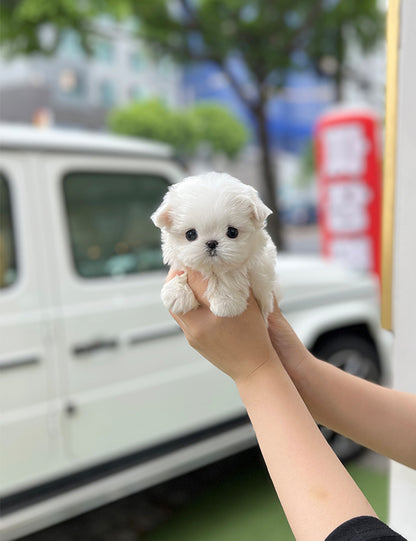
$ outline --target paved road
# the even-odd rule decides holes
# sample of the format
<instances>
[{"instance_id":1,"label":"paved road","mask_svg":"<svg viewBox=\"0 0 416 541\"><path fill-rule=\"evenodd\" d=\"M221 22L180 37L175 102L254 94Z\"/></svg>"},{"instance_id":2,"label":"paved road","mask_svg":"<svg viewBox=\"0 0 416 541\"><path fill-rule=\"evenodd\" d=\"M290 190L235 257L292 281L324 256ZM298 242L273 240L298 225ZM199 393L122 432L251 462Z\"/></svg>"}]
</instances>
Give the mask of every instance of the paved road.
<instances>
[{"instance_id":1,"label":"paved road","mask_svg":"<svg viewBox=\"0 0 416 541\"><path fill-rule=\"evenodd\" d=\"M287 226L284 231L287 247L286 245L286 250L291 253L314 254L319 254L320 248L320 244L318 227L314 224L309 226L296 227L294 226Z\"/></svg>"}]
</instances>

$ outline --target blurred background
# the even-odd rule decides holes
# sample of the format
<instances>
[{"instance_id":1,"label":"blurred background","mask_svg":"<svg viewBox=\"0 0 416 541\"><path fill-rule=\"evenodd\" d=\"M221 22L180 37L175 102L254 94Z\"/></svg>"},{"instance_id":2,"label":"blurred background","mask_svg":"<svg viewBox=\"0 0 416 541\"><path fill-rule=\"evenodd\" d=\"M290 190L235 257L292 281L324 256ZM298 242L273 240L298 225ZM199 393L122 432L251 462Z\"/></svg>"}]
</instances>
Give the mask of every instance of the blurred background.
<instances>
[{"instance_id":1,"label":"blurred background","mask_svg":"<svg viewBox=\"0 0 416 541\"><path fill-rule=\"evenodd\" d=\"M279 247L307 251L318 251L317 237L314 233L317 216L317 193L314 169L313 133L319 115L335 104L368 104L382 119L384 112L385 53L384 27L385 1L374 0L353 4L342 0L310 1L182 1L177 0L145 2L103 0L80 2L21 0L4 0L1 4L0 121L116 133L149 138L172 144L190 172L211 169L225 170L258 188L266 202L276 212L270 222L271 232ZM304 236L292 234L295 226L303 226Z\"/></svg>"},{"instance_id":2,"label":"blurred background","mask_svg":"<svg viewBox=\"0 0 416 541\"><path fill-rule=\"evenodd\" d=\"M0 4L0 121L63 130L75 129L90 132L107 132L165 142L171 145L188 174L214 169L226 171L257 188L266 204L274 211L268 229L281 251L316 254L322 251L322 227L316 164L316 127L321 117L334 108L351 106L368 109L382 127L384 117L386 0L179 0L2 0ZM84 539L113 541L191 539L293 539L281 510L276 513L274 493L256 450L235 457L26 538L37 541ZM349 467L382 517L387 515L387 464L379 458L371 457ZM212 525L212 512L218 522Z\"/></svg>"}]
</instances>

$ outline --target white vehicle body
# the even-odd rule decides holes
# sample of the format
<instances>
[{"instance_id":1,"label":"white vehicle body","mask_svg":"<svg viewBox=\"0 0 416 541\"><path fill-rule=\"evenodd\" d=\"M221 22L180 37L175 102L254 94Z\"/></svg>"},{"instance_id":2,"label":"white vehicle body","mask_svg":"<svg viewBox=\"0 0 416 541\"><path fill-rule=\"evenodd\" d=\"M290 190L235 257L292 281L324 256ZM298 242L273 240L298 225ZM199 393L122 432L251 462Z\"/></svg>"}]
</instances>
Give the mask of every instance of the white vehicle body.
<instances>
[{"instance_id":1,"label":"white vehicle body","mask_svg":"<svg viewBox=\"0 0 416 541\"><path fill-rule=\"evenodd\" d=\"M4 125L0 129L0 178L7 197L11 216L3 216L0 249L4 279L0 286L0 493L2 498L1 537L4 541L17 538L255 444L254 435L233 383L192 350L159 299L166 272L155 260L159 234L155 229L151 246L144 238L136 239L137 211L145 231L148 218L162 200L152 192L152 181L161 191L184 175L166 146L110 136L36 129ZM279 255L279 274L283 293L282 308L304 343L311 348L330 334L346 331L364 333L377 350L380 373L388 378L387 353L379 325L378 286L372 278L354 274L321 260ZM107 232L114 237L114 255L104 260L102 253L107 247L93 240L94 231ZM132 201L129 190L141 189L139 183L146 187L146 202ZM101 182L104 190L102 206L94 208L94 195ZM124 186L124 199L114 211L116 185ZM123 213L120 205L127 204L125 218L126 229L114 234ZM14 263L6 260L14 242ZM6 230L6 219L12 220L12 230ZM141 272L132 267L140 262Z\"/></svg>"}]
</instances>

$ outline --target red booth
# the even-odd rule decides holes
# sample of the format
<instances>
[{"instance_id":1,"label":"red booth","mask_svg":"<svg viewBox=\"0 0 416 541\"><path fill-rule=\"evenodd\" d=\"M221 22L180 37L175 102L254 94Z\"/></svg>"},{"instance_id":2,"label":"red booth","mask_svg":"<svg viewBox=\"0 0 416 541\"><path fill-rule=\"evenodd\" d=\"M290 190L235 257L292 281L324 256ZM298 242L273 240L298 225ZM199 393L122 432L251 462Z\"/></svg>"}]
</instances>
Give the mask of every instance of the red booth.
<instances>
[{"instance_id":1,"label":"red booth","mask_svg":"<svg viewBox=\"0 0 416 541\"><path fill-rule=\"evenodd\" d=\"M316 157L318 180L318 210L321 235L321 245L323 255L337 260L351 268L380 273L381 201L381 142L379 121L374 111L363 109L337 109L323 115L318 122L316 132Z\"/></svg>"}]
</instances>

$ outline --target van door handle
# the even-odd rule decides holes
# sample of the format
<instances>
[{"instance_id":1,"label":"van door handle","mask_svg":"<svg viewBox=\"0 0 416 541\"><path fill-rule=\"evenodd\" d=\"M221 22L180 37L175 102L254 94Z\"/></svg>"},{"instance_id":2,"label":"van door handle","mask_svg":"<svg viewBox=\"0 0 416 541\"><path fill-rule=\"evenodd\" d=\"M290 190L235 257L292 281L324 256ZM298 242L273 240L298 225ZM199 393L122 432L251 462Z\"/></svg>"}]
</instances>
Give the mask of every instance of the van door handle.
<instances>
[{"instance_id":1,"label":"van door handle","mask_svg":"<svg viewBox=\"0 0 416 541\"><path fill-rule=\"evenodd\" d=\"M74 355L81 356L89 354L98 351L109 349L114 349L118 347L118 341L115 339L104 339L102 340L98 340L83 344L76 345L72 348L72 352Z\"/></svg>"},{"instance_id":2,"label":"van door handle","mask_svg":"<svg viewBox=\"0 0 416 541\"><path fill-rule=\"evenodd\" d=\"M123 332L121 338L123 342L129 344L131 347L145 342L157 340L173 336L177 334L181 334L182 332L181 328L177 325L173 323L169 323L165 324L161 324L145 327L139 330L131 330Z\"/></svg>"},{"instance_id":3,"label":"van door handle","mask_svg":"<svg viewBox=\"0 0 416 541\"><path fill-rule=\"evenodd\" d=\"M36 352L24 352L14 355L12 354L6 357L0 357L0 371L6 370L19 367L36 364L40 363L41 359L41 355Z\"/></svg>"}]
</instances>

